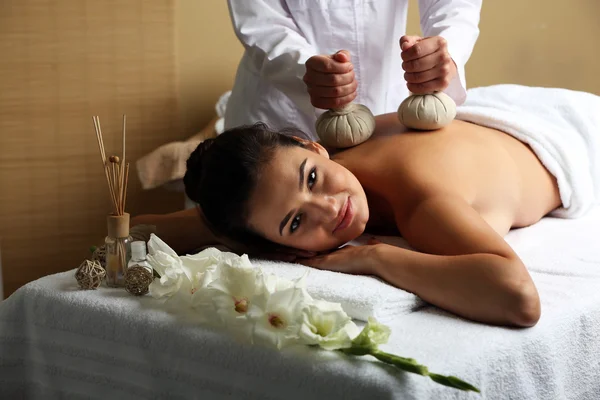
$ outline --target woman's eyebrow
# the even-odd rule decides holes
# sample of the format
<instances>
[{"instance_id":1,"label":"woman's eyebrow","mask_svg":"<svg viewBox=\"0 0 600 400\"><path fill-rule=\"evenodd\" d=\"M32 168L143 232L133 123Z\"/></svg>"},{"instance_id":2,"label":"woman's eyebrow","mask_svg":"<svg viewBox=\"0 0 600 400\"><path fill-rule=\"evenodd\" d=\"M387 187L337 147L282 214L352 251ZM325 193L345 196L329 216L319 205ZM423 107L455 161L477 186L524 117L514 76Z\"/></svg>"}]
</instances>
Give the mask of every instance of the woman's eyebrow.
<instances>
[{"instance_id":1,"label":"woman's eyebrow","mask_svg":"<svg viewBox=\"0 0 600 400\"><path fill-rule=\"evenodd\" d=\"M300 164L299 169L299 190L302 190L303 182L304 184L305 167L307 160L307 158Z\"/></svg>"},{"instance_id":2,"label":"woman's eyebrow","mask_svg":"<svg viewBox=\"0 0 600 400\"><path fill-rule=\"evenodd\" d=\"M287 214L281 222L279 228L280 237L281 236L283 236L283 229L286 225L289 220L293 214L295 210L292 210Z\"/></svg>"},{"instance_id":3,"label":"woman's eyebrow","mask_svg":"<svg viewBox=\"0 0 600 400\"><path fill-rule=\"evenodd\" d=\"M307 160L307 158L302 161L299 167L299 190L303 190L302 189L304 181L305 171L305 167ZM295 211L296 210L292 210L284 217L280 224L279 229L280 236L283 236L283 228L284 228Z\"/></svg>"}]
</instances>

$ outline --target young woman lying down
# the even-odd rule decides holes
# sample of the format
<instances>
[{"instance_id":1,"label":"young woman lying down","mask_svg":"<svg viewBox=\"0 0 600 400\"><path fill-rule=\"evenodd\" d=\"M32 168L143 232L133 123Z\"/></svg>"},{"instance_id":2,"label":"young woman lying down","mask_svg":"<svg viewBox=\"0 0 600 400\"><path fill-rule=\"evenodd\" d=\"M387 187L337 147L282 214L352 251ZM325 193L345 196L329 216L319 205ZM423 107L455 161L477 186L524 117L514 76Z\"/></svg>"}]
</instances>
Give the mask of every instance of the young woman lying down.
<instances>
[{"instance_id":1,"label":"young woman lying down","mask_svg":"<svg viewBox=\"0 0 600 400\"><path fill-rule=\"evenodd\" d=\"M486 323L526 327L534 325L540 317L540 300L535 286L524 264L502 237L511 229L531 225L562 205L557 180L543 165L529 146L501 131L458 120L438 131L393 133L403 130L393 113L376 117L376 134L367 142L331 156L320 144L273 132L261 124L233 129L200 144L189 158L184 180L187 196L199 204L203 217L195 209L162 216L141 216L133 222L156 224L161 237L176 249L182 251L213 243L242 243L245 251L260 253L291 252L305 257L296 260L311 267L353 274L375 275L395 286L415 294L430 303L466 318ZM332 251L364 233L402 235L414 251L376 242L361 246L348 246Z\"/></svg>"}]
</instances>

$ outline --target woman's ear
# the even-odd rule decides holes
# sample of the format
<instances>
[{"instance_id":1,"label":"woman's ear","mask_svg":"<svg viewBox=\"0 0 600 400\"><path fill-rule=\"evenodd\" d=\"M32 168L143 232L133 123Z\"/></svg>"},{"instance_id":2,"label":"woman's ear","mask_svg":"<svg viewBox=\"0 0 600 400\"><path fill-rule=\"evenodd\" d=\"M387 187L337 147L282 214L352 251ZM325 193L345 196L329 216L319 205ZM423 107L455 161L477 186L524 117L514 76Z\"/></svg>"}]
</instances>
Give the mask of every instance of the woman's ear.
<instances>
[{"instance_id":1,"label":"woman's ear","mask_svg":"<svg viewBox=\"0 0 600 400\"><path fill-rule=\"evenodd\" d=\"M301 138L296 136L291 137L299 142L309 150L329 159L330 157L328 152L320 143Z\"/></svg>"},{"instance_id":2,"label":"woman's ear","mask_svg":"<svg viewBox=\"0 0 600 400\"><path fill-rule=\"evenodd\" d=\"M312 151L313 151L324 157L329 159L330 157L329 153L328 152L320 143L316 142L310 142L307 147Z\"/></svg>"}]
</instances>

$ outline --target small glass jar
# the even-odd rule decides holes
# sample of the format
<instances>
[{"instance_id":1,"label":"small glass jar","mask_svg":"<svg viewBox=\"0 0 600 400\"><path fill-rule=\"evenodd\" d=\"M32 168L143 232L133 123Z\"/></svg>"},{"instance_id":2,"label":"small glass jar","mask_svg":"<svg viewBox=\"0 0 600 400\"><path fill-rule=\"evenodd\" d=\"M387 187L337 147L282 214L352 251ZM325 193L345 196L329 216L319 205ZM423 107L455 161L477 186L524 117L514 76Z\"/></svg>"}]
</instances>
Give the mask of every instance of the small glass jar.
<instances>
[{"instance_id":1,"label":"small glass jar","mask_svg":"<svg viewBox=\"0 0 600 400\"><path fill-rule=\"evenodd\" d=\"M146 269L149 273L153 274L153 269L147 261L146 241L133 241L131 244L131 256L130 260L128 264L128 268L136 266L140 266Z\"/></svg>"},{"instance_id":2,"label":"small glass jar","mask_svg":"<svg viewBox=\"0 0 600 400\"><path fill-rule=\"evenodd\" d=\"M129 214L125 213L122 215L108 215L107 220L108 234L105 239L106 255L106 284L110 287L125 287L125 273L131 257L131 243L133 239L129 234Z\"/></svg>"}]
</instances>

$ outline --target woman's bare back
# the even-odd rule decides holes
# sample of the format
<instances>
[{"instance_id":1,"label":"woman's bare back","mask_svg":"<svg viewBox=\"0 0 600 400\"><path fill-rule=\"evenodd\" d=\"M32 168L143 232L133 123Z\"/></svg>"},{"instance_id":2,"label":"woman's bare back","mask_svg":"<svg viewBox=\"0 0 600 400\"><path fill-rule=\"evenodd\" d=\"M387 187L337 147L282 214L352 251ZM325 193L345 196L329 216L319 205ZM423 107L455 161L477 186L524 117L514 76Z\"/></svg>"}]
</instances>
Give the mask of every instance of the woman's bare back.
<instances>
[{"instance_id":1,"label":"woman's bare back","mask_svg":"<svg viewBox=\"0 0 600 400\"><path fill-rule=\"evenodd\" d=\"M511 136L500 131L461 121L455 121L444 129L430 132L405 132L400 134L375 136L366 143L336 155L334 159L355 174L363 186L369 199L371 217L369 228L386 231L399 225L403 218L408 218L413 208L426 198L444 194L460 197L470 204L495 231L503 236L509 229L531 225L562 204L555 178L544 167L529 147ZM393 115L379 116L389 124Z\"/></svg>"}]
</instances>

